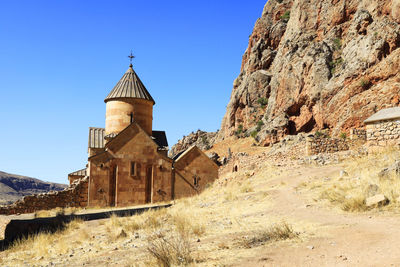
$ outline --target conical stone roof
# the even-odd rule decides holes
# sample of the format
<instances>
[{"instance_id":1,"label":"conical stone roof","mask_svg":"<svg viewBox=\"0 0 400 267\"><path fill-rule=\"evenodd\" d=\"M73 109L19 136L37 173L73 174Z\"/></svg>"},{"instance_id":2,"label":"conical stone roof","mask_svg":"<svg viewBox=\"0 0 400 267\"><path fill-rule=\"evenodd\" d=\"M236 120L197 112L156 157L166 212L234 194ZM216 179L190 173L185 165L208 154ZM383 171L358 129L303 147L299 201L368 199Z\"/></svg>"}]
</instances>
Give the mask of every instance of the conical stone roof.
<instances>
[{"instance_id":1,"label":"conical stone roof","mask_svg":"<svg viewBox=\"0 0 400 267\"><path fill-rule=\"evenodd\" d=\"M131 64L129 68L123 76L105 99L104 101L107 102L111 100L116 99L115 100L123 98L131 98L142 99L152 101L154 105L156 103L141 81L133 69Z\"/></svg>"}]
</instances>

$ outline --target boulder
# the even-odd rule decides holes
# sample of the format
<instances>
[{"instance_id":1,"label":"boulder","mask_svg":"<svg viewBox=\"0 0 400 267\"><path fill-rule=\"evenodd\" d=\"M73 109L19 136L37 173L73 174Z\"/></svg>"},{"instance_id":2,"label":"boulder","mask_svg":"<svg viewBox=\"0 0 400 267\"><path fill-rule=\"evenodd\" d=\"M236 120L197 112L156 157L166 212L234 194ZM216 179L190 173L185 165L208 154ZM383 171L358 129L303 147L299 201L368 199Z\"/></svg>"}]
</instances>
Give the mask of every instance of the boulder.
<instances>
[{"instance_id":1,"label":"boulder","mask_svg":"<svg viewBox=\"0 0 400 267\"><path fill-rule=\"evenodd\" d=\"M378 173L378 175L380 178L384 178L390 176L388 175L394 174L398 176L400 176L400 160L399 160L390 166L386 168L385 168Z\"/></svg>"},{"instance_id":2,"label":"boulder","mask_svg":"<svg viewBox=\"0 0 400 267\"><path fill-rule=\"evenodd\" d=\"M383 206L388 204L389 202L389 200L383 194L380 194L373 196L366 199L366 206L368 207Z\"/></svg>"},{"instance_id":3,"label":"boulder","mask_svg":"<svg viewBox=\"0 0 400 267\"><path fill-rule=\"evenodd\" d=\"M229 159L225 157L224 156L221 160L221 164L224 165L226 165L228 163Z\"/></svg>"},{"instance_id":4,"label":"boulder","mask_svg":"<svg viewBox=\"0 0 400 267\"><path fill-rule=\"evenodd\" d=\"M219 166L221 166L222 165L220 161L219 160L220 156L215 152L211 152L213 153L208 154L208 157L213 161Z\"/></svg>"}]
</instances>

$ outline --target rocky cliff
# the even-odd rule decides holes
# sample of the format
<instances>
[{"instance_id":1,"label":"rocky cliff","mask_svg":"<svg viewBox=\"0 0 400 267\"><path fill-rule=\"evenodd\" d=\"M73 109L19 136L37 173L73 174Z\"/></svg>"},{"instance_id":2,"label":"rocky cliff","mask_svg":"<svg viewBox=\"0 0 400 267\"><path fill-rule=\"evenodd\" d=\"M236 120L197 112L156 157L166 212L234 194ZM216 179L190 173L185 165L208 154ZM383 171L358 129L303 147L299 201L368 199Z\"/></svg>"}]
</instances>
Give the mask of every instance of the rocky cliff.
<instances>
[{"instance_id":1,"label":"rocky cliff","mask_svg":"<svg viewBox=\"0 0 400 267\"><path fill-rule=\"evenodd\" d=\"M0 171L0 205L7 204L11 203L25 196L40 193L45 193L51 191L59 191L64 189L68 186L61 184L59 184L44 182L38 179L7 173Z\"/></svg>"},{"instance_id":2,"label":"rocky cliff","mask_svg":"<svg viewBox=\"0 0 400 267\"><path fill-rule=\"evenodd\" d=\"M399 105L400 87L400 0L271 0L266 3L261 17L256 23L243 58L240 75L234 82L231 98L218 135L219 140L234 135L252 135L264 145L280 140L284 135L323 129L330 129L333 135L363 126L363 120L379 109Z\"/></svg>"},{"instance_id":3,"label":"rocky cliff","mask_svg":"<svg viewBox=\"0 0 400 267\"><path fill-rule=\"evenodd\" d=\"M217 134L216 132L207 132L199 130L195 131L197 132L193 132L179 140L178 143L173 146L169 152L169 157L173 158L178 154L184 151L194 145L195 145L199 148L204 151L210 149L216 140Z\"/></svg>"}]
</instances>

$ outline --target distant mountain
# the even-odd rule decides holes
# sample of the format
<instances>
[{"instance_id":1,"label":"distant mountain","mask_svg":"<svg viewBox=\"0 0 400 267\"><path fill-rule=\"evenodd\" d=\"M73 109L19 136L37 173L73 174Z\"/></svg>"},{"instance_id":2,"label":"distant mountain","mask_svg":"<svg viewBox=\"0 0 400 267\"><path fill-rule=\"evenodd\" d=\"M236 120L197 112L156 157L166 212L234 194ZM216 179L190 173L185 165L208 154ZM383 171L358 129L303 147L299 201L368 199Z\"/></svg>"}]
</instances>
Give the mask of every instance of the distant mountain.
<instances>
[{"instance_id":1,"label":"distant mountain","mask_svg":"<svg viewBox=\"0 0 400 267\"><path fill-rule=\"evenodd\" d=\"M29 195L40 193L45 193L51 191L61 191L68 186L64 184L51 183L42 181L34 178L2 172L0 170L0 205L9 204L16 201L24 196Z\"/></svg>"}]
</instances>

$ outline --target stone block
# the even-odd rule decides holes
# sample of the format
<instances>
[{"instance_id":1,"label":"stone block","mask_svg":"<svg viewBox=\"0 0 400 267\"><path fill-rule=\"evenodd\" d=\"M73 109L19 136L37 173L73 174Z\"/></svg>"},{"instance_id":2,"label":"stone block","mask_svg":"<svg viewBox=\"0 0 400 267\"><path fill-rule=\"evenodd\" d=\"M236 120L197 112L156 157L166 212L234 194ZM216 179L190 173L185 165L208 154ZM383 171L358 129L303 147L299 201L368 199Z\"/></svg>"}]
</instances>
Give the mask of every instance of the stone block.
<instances>
[{"instance_id":1,"label":"stone block","mask_svg":"<svg viewBox=\"0 0 400 267\"><path fill-rule=\"evenodd\" d=\"M368 207L383 206L388 204L389 202L389 200L383 194L380 194L373 196L366 199L366 206Z\"/></svg>"}]
</instances>

